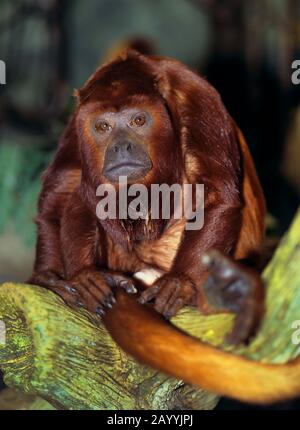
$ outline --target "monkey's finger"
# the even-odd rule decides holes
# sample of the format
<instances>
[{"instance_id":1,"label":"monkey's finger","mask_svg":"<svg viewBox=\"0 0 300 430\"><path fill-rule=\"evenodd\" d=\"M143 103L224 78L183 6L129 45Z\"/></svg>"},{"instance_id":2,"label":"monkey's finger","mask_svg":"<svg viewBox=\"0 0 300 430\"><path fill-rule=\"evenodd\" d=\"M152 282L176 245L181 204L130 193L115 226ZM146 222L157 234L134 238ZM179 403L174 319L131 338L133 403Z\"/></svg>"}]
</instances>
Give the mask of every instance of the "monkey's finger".
<instances>
[{"instance_id":1,"label":"monkey's finger","mask_svg":"<svg viewBox=\"0 0 300 430\"><path fill-rule=\"evenodd\" d=\"M95 280L95 277L90 277L87 279L88 283L87 288L97 304L96 308L100 305L110 308L114 307L113 306L116 302L116 300L111 290L104 281L103 279L99 279L99 278Z\"/></svg>"},{"instance_id":2,"label":"monkey's finger","mask_svg":"<svg viewBox=\"0 0 300 430\"><path fill-rule=\"evenodd\" d=\"M96 297L92 294L91 290L93 286L89 280L85 277L82 276L74 282L73 283L74 288L75 288L80 296L80 300L78 302L80 307L81 303L83 308L84 307L91 312L95 312L96 309L99 304L99 302Z\"/></svg>"},{"instance_id":3,"label":"monkey's finger","mask_svg":"<svg viewBox=\"0 0 300 430\"><path fill-rule=\"evenodd\" d=\"M164 316L168 319L169 319L175 315L176 315L179 310L184 306L184 300L181 298L176 298L172 304L169 307L164 314Z\"/></svg>"},{"instance_id":4,"label":"monkey's finger","mask_svg":"<svg viewBox=\"0 0 300 430\"><path fill-rule=\"evenodd\" d=\"M106 273L104 272L103 276L110 286L118 288L119 287L125 290L128 294L133 294L137 293L137 289L133 280L128 276L122 274Z\"/></svg>"},{"instance_id":5,"label":"monkey's finger","mask_svg":"<svg viewBox=\"0 0 300 430\"><path fill-rule=\"evenodd\" d=\"M98 304L98 307L97 305L91 306L90 302L84 303L83 299L79 299L72 303L68 303L69 306L76 311L79 309L77 308L83 308L89 311L90 312L96 314L100 319L105 314L105 310L104 310L103 306Z\"/></svg>"},{"instance_id":6,"label":"monkey's finger","mask_svg":"<svg viewBox=\"0 0 300 430\"><path fill-rule=\"evenodd\" d=\"M178 296L178 294L180 290L180 285L179 281L175 280L170 280L169 282L165 282L163 285L156 298L154 307L156 311L165 315L169 307L174 301Z\"/></svg>"},{"instance_id":7,"label":"monkey's finger","mask_svg":"<svg viewBox=\"0 0 300 430\"><path fill-rule=\"evenodd\" d=\"M157 294L161 287L161 285L160 284L156 284L152 286L143 291L138 299L138 302L142 304L144 304L150 301L155 298Z\"/></svg>"},{"instance_id":8,"label":"monkey's finger","mask_svg":"<svg viewBox=\"0 0 300 430\"><path fill-rule=\"evenodd\" d=\"M114 285L111 279L106 276L108 274L104 273L91 273L88 277L89 281L95 286L96 290L93 290L99 299L104 305L105 306L111 309L116 302L116 300L112 289Z\"/></svg>"},{"instance_id":9,"label":"monkey's finger","mask_svg":"<svg viewBox=\"0 0 300 430\"><path fill-rule=\"evenodd\" d=\"M76 301L76 305L79 307L83 307L89 310L90 310L91 305L90 307L91 300L90 299L90 295L87 290L87 285L82 281L80 281L80 285L78 282L78 284L73 282L72 285L72 289L76 290L77 294L76 293L77 298Z\"/></svg>"},{"instance_id":10,"label":"monkey's finger","mask_svg":"<svg viewBox=\"0 0 300 430\"><path fill-rule=\"evenodd\" d=\"M95 312L98 317L102 318L105 314L105 310L100 306L99 305L96 309L96 312Z\"/></svg>"},{"instance_id":11,"label":"monkey's finger","mask_svg":"<svg viewBox=\"0 0 300 430\"><path fill-rule=\"evenodd\" d=\"M137 289L134 284L133 280L129 279L122 279L118 281L118 286L125 290L127 293L132 294L136 294L138 290Z\"/></svg>"},{"instance_id":12,"label":"monkey's finger","mask_svg":"<svg viewBox=\"0 0 300 430\"><path fill-rule=\"evenodd\" d=\"M173 286L170 296L169 296L164 308L161 313L167 318L170 316L168 315L172 316L169 311L172 307L176 300L180 297L181 287L180 281L176 279L172 282Z\"/></svg>"},{"instance_id":13,"label":"monkey's finger","mask_svg":"<svg viewBox=\"0 0 300 430\"><path fill-rule=\"evenodd\" d=\"M75 302L75 308L82 307L93 313L94 313L101 317L106 313L104 308L105 304L105 299L102 293L100 298L96 293L100 291L85 279L85 281L81 281L81 285L77 285L77 289L80 294L80 298Z\"/></svg>"},{"instance_id":14,"label":"monkey's finger","mask_svg":"<svg viewBox=\"0 0 300 430\"><path fill-rule=\"evenodd\" d=\"M107 285L105 281L102 277L94 275L88 275L87 280L89 284L89 288L91 288L95 294L95 295L100 297L101 295L107 297L112 294L111 288Z\"/></svg>"},{"instance_id":15,"label":"monkey's finger","mask_svg":"<svg viewBox=\"0 0 300 430\"><path fill-rule=\"evenodd\" d=\"M99 288L99 285L95 285L92 280L87 280L86 284L86 288L91 296L93 300L94 310L93 308L94 313L95 311L99 306L101 307L105 306L110 307L112 307L109 297L111 293L109 290L104 292L103 290Z\"/></svg>"},{"instance_id":16,"label":"monkey's finger","mask_svg":"<svg viewBox=\"0 0 300 430\"><path fill-rule=\"evenodd\" d=\"M61 287L63 288L66 283L66 281L61 279L56 274L47 272L45 273L40 273L35 275L30 281L37 285L48 288Z\"/></svg>"},{"instance_id":17,"label":"monkey's finger","mask_svg":"<svg viewBox=\"0 0 300 430\"><path fill-rule=\"evenodd\" d=\"M55 286L48 287L46 288L52 291L61 297L66 304L70 306L75 305L78 300L80 300L80 296L77 291L72 285L68 284L63 281L59 284L53 285Z\"/></svg>"}]
</instances>

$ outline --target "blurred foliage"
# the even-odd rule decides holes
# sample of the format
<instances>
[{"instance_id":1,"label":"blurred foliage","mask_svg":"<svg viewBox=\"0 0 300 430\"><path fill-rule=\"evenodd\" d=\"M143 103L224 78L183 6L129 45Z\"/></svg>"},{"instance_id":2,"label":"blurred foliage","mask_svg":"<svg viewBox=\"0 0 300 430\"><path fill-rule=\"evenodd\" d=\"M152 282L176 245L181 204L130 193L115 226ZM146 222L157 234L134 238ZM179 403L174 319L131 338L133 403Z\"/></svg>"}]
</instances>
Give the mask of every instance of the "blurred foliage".
<instances>
[{"instance_id":1,"label":"blurred foliage","mask_svg":"<svg viewBox=\"0 0 300 430\"><path fill-rule=\"evenodd\" d=\"M69 29L72 40L70 47L71 81L73 86L80 86L99 64L108 51L115 43L136 36L143 36L153 42L159 54L175 57L195 67L204 61L208 51L210 36L210 29L208 17L201 8L197 8L188 0L91 0L85 2L74 0L70 9L70 25Z\"/></svg>"},{"instance_id":2,"label":"blurred foliage","mask_svg":"<svg viewBox=\"0 0 300 430\"><path fill-rule=\"evenodd\" d=\"M3 142L0 146L0 199L1 203L0 220L0 234L2 234L8 225L12 225L15 231L22 239L26 245L30 247L34 245L36 236L34 220L38 195L40 191L40 174L49 160L49 155L35 144L27 145L12 144L8 142Z\"/></svg>"}]
</instances>

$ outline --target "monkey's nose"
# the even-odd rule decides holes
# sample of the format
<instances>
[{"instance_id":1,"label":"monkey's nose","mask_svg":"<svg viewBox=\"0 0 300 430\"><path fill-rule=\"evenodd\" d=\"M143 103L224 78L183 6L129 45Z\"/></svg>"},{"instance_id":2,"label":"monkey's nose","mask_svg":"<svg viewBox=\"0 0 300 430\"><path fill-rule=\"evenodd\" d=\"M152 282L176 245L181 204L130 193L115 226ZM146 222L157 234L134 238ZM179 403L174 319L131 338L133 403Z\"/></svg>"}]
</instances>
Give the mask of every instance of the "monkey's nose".
<instances>
[{"instance_id":1,"label":"monkey's nose","mask_svg":"<svg viewBox=\"0 0 300 430\"><path fill-rule=\"evenodd\" d=\"M124 155L128 153L132 153L133 148L133 144L129 141L123 141L121 142L115 143L115 145L113 147L113 151L116 153L124 154Z\"/></svg>"},{"instance_id":2,"label":"monkey's nose","mask_svg":"<svg viewBox=\"0 0 300 430\"><path fill-rule=\"evenodd\" d=\"M105 154L102 173L105 177L111 181L118 181L120 176L127 176L127 178L132 179L143 178L152 167L152 162L146 149L143 145L125 138L124 138L112 143L107 147Z\"/></svg>"}]
</instances>

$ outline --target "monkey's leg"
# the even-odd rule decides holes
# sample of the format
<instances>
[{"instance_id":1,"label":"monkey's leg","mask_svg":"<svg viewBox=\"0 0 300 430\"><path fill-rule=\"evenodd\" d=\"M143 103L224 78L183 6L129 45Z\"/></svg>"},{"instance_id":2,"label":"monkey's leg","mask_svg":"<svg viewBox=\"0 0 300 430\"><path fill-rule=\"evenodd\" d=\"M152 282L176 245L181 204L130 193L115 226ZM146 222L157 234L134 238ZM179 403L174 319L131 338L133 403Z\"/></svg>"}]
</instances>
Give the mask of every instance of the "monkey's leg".
<instances>
[{"instance_id":1,"label":"monkey's leg","mask_svg":"<svg viewBox=\"0 0 300 430\"><path fill-rule=\"evenodd\" d=\"M204 290L206 298L210 305L217 311L230 311L236 313L235 323L232 332L226 337L229 343L236 344L247 341L255 332L260 322L264 312L264 305L265 287L259 273L248 267L235 261L213 249L203 256L203 263L207 268L209 272L209 276L204 286Z\"/></svg>"},{"instance_id":2,"label":"monkey's leg","mask_svg":"<svg viewBox=\"0 0 300 430\"><path fill-rule=\"evenodd\" d=\"M105 314L105 308L111 308L115 302L113 288L122 288L128 293L132 294L137 292L133 279L121 273L106 270L86 269L67 281L51 271L41 273L37 273L30 279L30 283L45 287L55 292L71 307L83 307L91 312L101 316Z\"/></svg>"}]
</instances>

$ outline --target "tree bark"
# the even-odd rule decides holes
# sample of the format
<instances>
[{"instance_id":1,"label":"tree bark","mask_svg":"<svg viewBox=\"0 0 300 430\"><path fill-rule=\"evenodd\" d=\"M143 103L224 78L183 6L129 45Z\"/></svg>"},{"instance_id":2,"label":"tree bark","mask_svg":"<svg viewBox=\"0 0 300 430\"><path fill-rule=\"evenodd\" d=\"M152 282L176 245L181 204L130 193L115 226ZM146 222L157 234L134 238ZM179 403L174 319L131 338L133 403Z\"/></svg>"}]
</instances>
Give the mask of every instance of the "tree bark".
<instances>
[{"instance_id":1,"label":"tree bark","mask_svg":"<svg viewBox=\"0 0 300 430\"><path fill-rule=\"evenodd\" d=\"M169 377L153 369L139 364L120 349L112 339L102 323L94 316L83 310L75 311L67 307L58 296L42 288L18 284L5 283L0 288L0 319L5 323L6 331L5 343L0 329L0 368L4 374L6 384L28 395L38 396L47 401L54 407L68 409L212 409L218 401L218 396ZM249 345L230 348L222 344L225 335L232 327L233 315L225 314L205 317L193 308L185 308L170 321L180 329L206 342L231 352L260 362L271 363L285 363L300 356L300 342L292 342L293 326L300 318L300 211L264 273L264 278L267 284L266 313L258 334Z\"/></svg>"}]
</instances>

